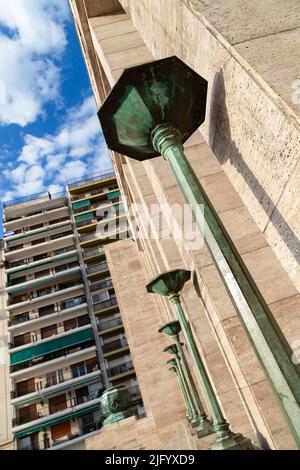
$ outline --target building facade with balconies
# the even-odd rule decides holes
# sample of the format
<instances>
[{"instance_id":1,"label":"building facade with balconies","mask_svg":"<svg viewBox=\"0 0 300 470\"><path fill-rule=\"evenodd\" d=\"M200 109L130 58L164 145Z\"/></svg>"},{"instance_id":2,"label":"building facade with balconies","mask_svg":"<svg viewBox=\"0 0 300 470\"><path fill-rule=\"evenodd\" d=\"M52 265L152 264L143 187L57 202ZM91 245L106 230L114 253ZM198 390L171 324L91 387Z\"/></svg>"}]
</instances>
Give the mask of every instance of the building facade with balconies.
<instances>
[{"instance_id":1,"label":"building facade with balconies","mask_svg":"<svg viewBox=\"0 0 300 470\"><path fill-rule=\"evenodd\" d=\"M6 420L16 449L50 449L71 448L84 442L86 436L98 432L101 428L100 396L104 389L116 384L127 386L133 398L132 413L143 415L143 409L135 373L103 246L115 240L111 236L99 237L96 232L98 226L105 223L107 208L111 211L116 220L116 234L120 231L120 220L124 218L115 177L112 172L70 184L64 194L51 195L47 193L5 203L3 209L4 231L3 262L3 306L7 313L0 322L6 327L9 358L9 388L12 416ZM99 215L98 205L107 207L103 217Z\"/></svg>"}]
</instances>

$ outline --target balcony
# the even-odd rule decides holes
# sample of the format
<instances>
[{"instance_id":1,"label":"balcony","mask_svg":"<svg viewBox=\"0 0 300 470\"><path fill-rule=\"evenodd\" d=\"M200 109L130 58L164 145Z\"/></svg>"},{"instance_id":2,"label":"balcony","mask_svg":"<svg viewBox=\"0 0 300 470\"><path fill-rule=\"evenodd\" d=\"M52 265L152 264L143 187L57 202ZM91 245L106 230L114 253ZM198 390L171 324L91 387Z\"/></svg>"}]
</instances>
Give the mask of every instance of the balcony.
<instances>
[{"instance_id":1,"label":"balcony","mask_svg":"<svg viewBox=\"0 0 300 470\"><path fill-rule=\"evenodd\" d=\"M63 447L67 447L68 443L72 444L72 440L73 441L82 437L97 431L101 429L102 425L102 421L94 421L85 425L79 426L77 430L73 432L64 439L60 440L52 441L49 437L40 439L33 443L24 446L18 445L18 450L47 450L52 449L56 450L56 448Z\"/></svg>"},{"instance_id":2,"label":"balcony","mask_svg":"<svg viewBox=\"0 0 300 470\"><path fill-rule=\"evenodd\" d=\"M104 255L104 251L103 247L98 247L96 248L84 251L83 253L83 257L84 259L93 257L95 256L99 256Z\"/></svg>"},{"instance_id":3,"label":"balcony","mask_svg":"<svg viewBox=\"0 0 300 470\"><path fill-rule=\"evenodd\" d=\"M82 207L79 212L77 207L77 215L75 215L75 219L76 225L78 229L86 226L98 224L100 222L104 220L114 219L117 217L119 217L125 213L124 207L122 203L121 204L117 198L116 203L114 199L110 201L108 200L99 204L92 204Z\"/></svg>"},{"instance_id":4,"label":"balcony","mask_svg":"<svg viewBox=\"0 0 300 470\"><path fill-rule=\"evenodd\" d=\"M72 198L73 203L75 203L74 205L76 208L76 202L81 201L93 199L104 194L108 195L112 192L118 193L118 198L120 194L119 191L117 184L112 184L108 186L98 187L93 190L88 190L78 195L73 195Z\"/></svg>"},{"instance_id":5,"label":"balcony","mask_svg":"<svg viewBox=\"0 0 300 470\"><path fill-rule=\"evenodd\" d=\"M119 349L121 349L128 346L128 343L126 339L117 339L119 340L115 340L103 345L102 348L104 354L114 351L116 351Z\"/></svg>"},{"instance_id":6,"label":"balcony","mask_svg":"<svg viewBox=\"0 0 300 470\"><path fill-rule=\"evenodd\" d=\"M108 376L115 379L116 377L130 371L134 372L134 366L132 361L128 361L123 364L108 369Z\"/></svg>"},{"instance_id":7,"label":"balcony","mask_svg":"<svg viewBox=\"0 0 300 470\"><path fill-rule=\"evenodd\" d=\"M47 289L43 290L43 292L38 295L34 296L26 294L20 298L19 297L15 298L9 298L7 303L8 307L8 310L11 310L33 304L38 303L42 300L43 301L52 299L60 295L66 295L75 291L79 290L83 290L84 288L82 283L77 283L69 283L67 288L65 285L56 289Z\"/></svg>"},{"instance_id":8,"label":"balcony","mask_svg":"<svg viewBox=\"0 0 300 470\"><path fill-rule=\"evenodd\" d=\"M65 192L56 193L52 195L51 196L49 192L44 192L40 193L11 200L3 202L3 206L4 208L11 207L17 205L26 203L32 201L37 201L41 199L46 200L51 200L63 197L65 196Z\"/></svg>"},{"instance_id":9,"label":"balcony","mask_svg":"<svg viewBox=\"0 0 300 470\"><path fill-rule=\"evenodd\" d=\"M38 287L44 284L50 284L62 278L80 273L80 266L72 267L67 266L59 266L56 268L54 273L44 275L40 275L40 276L30 280L16 284L8 283L7 290L8 294L16 294L14 293L25 291L29 289L33 289Z\"/></svg>"},{"instance_id":10,"label":"balcony","mask_svg":"<svg viewBox=\"0 0 300 470\"><path fill-rule=\"evenodd\" d=\"M70 367L69 369L65 369L59 373L55 371L48 376L46 375L36 378L35 387L34 391L24 389L20 392L15 389L11 391L11 399L17 402L19 407L24 400L24 402L29 398L34 401L34 396L36 396L38 400L52 396L54 391L59 393L60 388L65 389L67 385L73 388L82 386L82 381L84 384L93 382L100 377L99 363L95 363L91 366L83 360L83 364L77 367Z\"/></svg>"},{"instance_id":11,"label":"balcony","mask_svg":"<svg viewBox=\"0 0 300 470\"><path fill-rule=\"evenodd\" d=\"M62 234L63 235L57 238L49 241L44 241L38 244L23 246L15 250L6 251L5 256L9 262L16 261L21 258L21 259L30 258L34 256L58 249L64 247L63 245L72 246L74 251L74 235L70 234L66 235Z\"/></svg>"},{"instance_id":12,"label":"balcony","mask_svg":"<svg viewBox=\"0 0 300 470\"><path fill-rule=\"evenodd\" d=\"M100 239L104 244L110 240L120 240L127 239L128 237L129 229L126 225L125 229L123 226L115 226L117 227L113 230L102 235L98 235L95 230L94 232L83 237L81 234L80 238L80 242L82 246L94 245L92 244L97 243L98 243Z\"/></svg>"},{"instance_id":13,"label":"balcony","mask_svg":"<svg viewBox=\"0 0 300 470\"><path fill-rule=\"evenodd\" d=\"M39 228L30 230L25 227L20 231L16 231L10 235L5 237L5 240L9 247L11 246L11 243L24 239L33 241L34 239L33 237L37 235L39 237L40 234L45 233L45 236L50 236L52 231L59 230L68 226L69 227L71 223L69 219L67 219L64 221L58 222L54 224L47 225Z\"/></svg>"},{"instance_id":14,"label":"balcony","mask_svg":"<svg viewBox=\"0 0 300 470\"><path fill-rule=\"evenodd\" d=\"M87 267L86 270L86 271L88 275L96 273L101 272L108 270L108 266L107 262L103 262L92 266Z\"/></svg>"},{"instance_id":15,"label":"balcony","mask_svg":"<svg viewBox=\"0 0 300 470\"><path fill-rule=\"evenodd\" d=\"M68 411L72 410L77 407L81 405L86 404L92 401L99 400L98 393L94 393L89 395L83 396L79 399L74 395L70 400L70 398L66 400L66 405L63 409L61 405L51 406L51 412L49 406L44 406L43 409L30 416L26 416L13 418L12 423L13 428L37 421L43 419L43 422L47 421L42 418L47 418L52 419L52 415L68 414Z\"/></svg>"},{"instance_id":16,"label":"balcony","mask_svg":"<svg viewBox=\"0 0 300 470\"><path fill-rule=\"evenodd\" d=\"M52 358L48 358L46 362L44 361L33 363L25 369L20 367L15 369L14 371L12 366L10 370L10 375L12 379L20 381L36 377L41 374L48 373L56 370L60 368L64 368L73 361L73 362L77 362L85 360L91 357L96 351L96 347L94 342L90 341L91 344L85 343L76 348L68 348L64 350L62 354L56 354L54 353Z\"/></svg>"},{"instance_id":17,"label":"balcony","mask_svg":"<svg viewBox=\"0 0 300 470\"><path fill-rule=\"evenodd\" d=\"M98 282L91 284L89 288L90 288L90 292L94 292L105 289L113 287L113 284L111 279L107 279L109 280L106 280Z\"/></svg>"},{"instance_id":18,"label":"balcony","mask_svg":"<svg viewBox=\"0 0 300 470\"><path fill-rule=\"evenodd\" d=\"M75 215L79 215L80 213L87 212L93 212L105 207L109 207L113 204L119 203L119 199L115 201L116 200L112 199L110 200L106 200L102 202L92 204L89 202L86 204L76 208L77 207L73 207L73 211Z\"/></svg>"},{"instance_id":19,"label":"balcony","mask_svg":"<svg viewBox=\"0 0 300 470\"><path fill-rule=\"evenodd\" d=\"M34 331L30 332L30 336L27 338L23 344L19 344L13 340L9 343L9 349L17 348L22 346L33 345L49 339L50 338L54 338L59 335L70 332L72 330L77 329L90 324L90 321L88 315L83 317L76 317L71 319L74 323L66 329L60 324L56 324L56 332L51 333L53 335L43 338L40 332Z\"/></svg>"},{"instance_id":20,"label":"balcony","mask_svg":"<svg viewBox=\"0 0 300 470\"><path fill-rule=\"evenodd\" d=\"M88 325L74 331L57 335L55 339L52 338L43 340L38 343L10 352L10 372L12 373L45 363L69 354L75 349L79 348L87 348L94 345L94 339L91 327Z\"/></svg>"},{"instance_id":21,"label":"balcony","mask_svg":"<svg viewBox=\"0 0 300 470\"><path fill-rule=\"evenodd\" d=\"M102 333L106 331L114 328L119 326L123 326L123 323L121 317L119 317L112 320L103 322L99 321L97 323L97 327L99 332L103 332Z\"/></svg>"},{"instance_id":22,"label":"balcony","mask_svg":"<svg viewBox=\"0 0 300 470\"><path fill-rule=\"evenodd\" d=\"M7 274L17 274L18 272L26 270L27 272L32 269L33 270L42 266L46 264L50 267L55 263L57 263L63 260L67 260L72 259L77 260L76 251L73 247L69 247L62 250L57 250L61 253L44 253L40 255L40 259L34 261L22 260L17 261L9 263L9 267L5 270ZM68 256L64 256L65 253L69 253Z\"/></svg>"},{"instance_id":23,"label":"balcony","mask_svg":"<svg viewBox=\"0 0 300 470\"><path fill-rule=\"evenodd\" d=\"M86 303L86 298L83 296L76 298L72 299L59 303L55 303L54 307L50 307L46 313L45 311L46 307L45 307L41 316L38 310L34 310L21 314L15 317L13 315L8 322L8 327L16 326L23 324L27 322L35 322L40 319L47 319L50 315L54 315L58 316L63 311L75 308Z\"/></svg>"},{"instance_id":24,"label":"balcony","mask_svg":"<svg viewBox=\"0 0 300 470\"><path fill-rule=\"evenodd\" d=\"M82 178L71 181L68 185L69 189L72 190L81 186L86 186L86 185L98 182L101 183L102 180L108 179L115 178L115 173L112 169L111 171L103 172L95 174L88 178Z\"/></svg>"},{"instance_id":25,"label":"balcony","mask_svg":"<svg viewBox=\"0 0 300 470\"><path fill-rule=\"evenodd\" d=\"M111 298L111 299L94 304L93 307L95 313L98 313L111 307L118 305L117 299L115 298Z\"/></svg>"}]
</instances>

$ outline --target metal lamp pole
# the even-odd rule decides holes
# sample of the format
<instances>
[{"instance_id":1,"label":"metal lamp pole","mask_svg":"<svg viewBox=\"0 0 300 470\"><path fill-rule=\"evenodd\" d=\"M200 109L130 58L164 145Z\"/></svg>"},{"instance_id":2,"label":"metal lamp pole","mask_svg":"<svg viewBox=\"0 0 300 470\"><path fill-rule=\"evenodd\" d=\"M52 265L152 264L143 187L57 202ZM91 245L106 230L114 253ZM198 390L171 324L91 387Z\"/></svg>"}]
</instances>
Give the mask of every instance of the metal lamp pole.
<instances>
[{"instance_id":1,"label":"metal lamp pole","mask_svg":"<svg viewBox=\"0 0 300 470\"><path fill-rule=\"evenodd\" d=\"M193 428L193 423L197 424L199 424L199 420L197 416L196 410L192 402L192 398L185 378L182 370L180 362L174 358L167 361L167 364L172 366L175 368L179 384L184 400L187 410L187 417Z\"/></svg>"},{"instance_id":2,"label":"metal lamp pole","mask_svg":"<svg viewBox=\"0 0 300 470\"><path fill-rule=\"evenodd\" d=\"M181 371L183 376L187 376L186 383L187 381L188 390L191 390L190 394L192 402L194 406L197 416L198 421L197 425L199 426L198 431L198 438L203 437L212 434L214 431L211 421L209 421L204 409L201 401L187 361L179 338L179 333L181 330L180 321L174 321L166 324L158 330L160 332L172 337L175 341L176 344L170 345L163 350L173 354L174 354L176 358Z\"/></svg>"},{"instance_id":3,"label":"metal lamp pole","mask_svg":"<svg viewBox=\"0 0 300 470\"><path fill-rule=\"evenodd\" d=\"M294 438L300 449L300 373L291 360L292 352L269 308L211 204L201 184L197 178L184 153L183 144L205 120L207 88L207 82L175 56L125 70L98 113L107 144L110 149L137 160L142 161L162 155L168 162L187 201L192 209L194 216L225 286L238 313L285 417ZM179 304L174 297L174 308L180 313Z\"/></svg>"},{"instance_id":4,"label":"metal lamp pole","mask_svg":"<svg viewBox=\"0 0 300 470\"><path fill-rule=\"evenodd\" d=\"M240 434L234 434L230 429L230 427L223 414L216 395L199 352L192 332L182 307L179 293L182 289L184 285L190 278L192 272L184 270L173 270L161 274L150 281L147 286L147 291L167 297L172 305L179 322L191 357L193 361L200 384L212 417L214 431L216 434L216 439L212 444L210 448L213 450L245 450L254 449L251 441Z\"/></svg>"}]
</instances>

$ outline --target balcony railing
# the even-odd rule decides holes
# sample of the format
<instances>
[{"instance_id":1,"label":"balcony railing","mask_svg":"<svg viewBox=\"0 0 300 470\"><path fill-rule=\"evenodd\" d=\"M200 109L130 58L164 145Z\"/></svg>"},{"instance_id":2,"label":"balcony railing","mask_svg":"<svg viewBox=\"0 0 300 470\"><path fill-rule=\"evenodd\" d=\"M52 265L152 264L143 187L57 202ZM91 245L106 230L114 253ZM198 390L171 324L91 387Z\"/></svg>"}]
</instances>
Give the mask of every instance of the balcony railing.
<instances>
[{"instance_id":1,"label":"balcony railing","mask_svg":"<svg viewBox=\"0 0 300 470\"><path fill-rule=\"evenodd\" d=\"M104 301L98 303L93 305L94 311L97 312L101 311L113 306L117 305L118 303L116 298L111 298L111 299Z\"/></svg>"},{"instance_id":2,"label":"balcony railing","mask_svg":"<svg viewBox=\"0 0 300 470\"><path fill-rule=\"evenodd\" d=\"M23 280L16 279L6 283L6 287L9 288L14 287L20 290L31 288L31 289L35 287L35 283L38 287L40 279L47 277L49 278L45 282L50 283L58 277L60 277L56 275L65 272L75 268L79 268L79 264L75 261L66 265L56 266L53 270L49 269L46 273L37 272L34 278Z\"/></svg>"},{"instance_id":3,"label":"balcony railing","mask_svg":"<svg viewBox=\"0 0 300 470\"><path fill-rule=\"evenodd\" d=\"M14 317L12 316L8 322L8 326L13 326L37 319L46 317L49 315L68 309L78 306L86 302L86 298L84 296L66 301L56 304L58 308L52 308L48 310L46 314L40 315L38 311L34 311Z\"/></svg>"},{"instance_id":4,"label":"balcony railing","mask_svg":"<svg viewBox=\"0 0 300 470\"><path fill-rule=\"evenodd\" d=\"M111 206L113 204L117 202L119 202L119 197L117 200L117 197L115 201L115 199L106 200L102 202L98 202L93 204L87 203L86 205L79 207L74 207L73 210L75 215L84 212L88 212L88 211L92 212L97 211L97 210L102 208L103 207Z\"/></svg>"},{"instance_id":5,"label":"balcony railing","mask_svg":"<svg viewBox=\"0 0 300 470\"><path fill-rule=\"evenodd\" d=\"M97 236L95 232L93 232L93 233L85 235L82 234L80 237L81 242L89 241L90 240L97 239Z\"/></svg>"},{"instance_id":6,"label":"balcony railing","mask_svg":"<svg viewBox=\"0 0 300 470\"><path fill-rule=\"evenodd\" d=\"M82 304L86 302L86 300L85 296L82 296L77 298L64 301L60 304L60 310L63 310L61 311L68 309L73 308Z\"/></svg>"},{"instance_id":7,"label":"balcony railing","mask_svg":"<svg viewBox=\"0 0 300 470\"><path fill-rule=\"evenodd\" d=\"M30 422L39 419L49 416L55 413L64 411L87 402L94 400L100 395L96 392L93 393L88 395L82 396L79 398L74 396L66 401L66 405L64 408L60 405L55 406L51 406L51 412L49 405L36 413L32 415L28 416L19 417L13 418L12 423L13 427L19 426Z\"/></svg>"},{"instance_id":8,"label":"balcony railing","mask_svg":"<svg viewBox=\"0 0 300 470\"><path fill-rule=\"evenodd\" d=\"M101 429L102 425L102 421L96 421L79 427L78 431L74 431L64 439L57 440L51 442L49 437L40 439L37 442L23 446L19 446L17 450L45 450L50 448L55 447L73 440L83 436Z\"/></svg>"},{"instance_id":9,"label":"balcony railing","mask_svg":"<svg viewBox=\"0 0 300 470\"><path fill-rule=\"evenodd\" d=\"M64 441L61 440L53 441L52 446L54 447L59 445L65 442L71 441L80 437L87 434L94 432L102 428L102 422L100 421L96 421L98 422L93 422L89 424L83 425L82 425L78 431L78 432L73 431L73 433L68 436Z\"/></svg>"},{"instance_id":10,"label":"balcony railing","mask_svg":"<svg viewBox=\"0 0 300 470\"><path fill-rule=\"evenodd\" d=\"M55 199L65 196L65 192L56 193L52 195L48 192L44 192L40 193L11 200L3 202L3 207L5 208L24 203L31 201L47 198L48 200Z\"/></svg>"},{"instance_id":11,"label":"balcony railing","mask_svg":"<svg viewBox=\"0 0 300 470\"><path fill-rule=\"evenodd\" d=\"M119 317L112 320L104 322L97 322L98 331L104 331L118 326L123 325L123 323L121 317Z\"/></svg>"},{"instance_id":12,"label":"balcony railing","mask_svg":"<svg viewBox=\"0 0 300 470\"><path fill-rule=\"evenodd\" d=\"M128 343L126 339L117 339L119 340L115 340L103 345L102 348L103 352L106 353L128 346Z\"/></svg>"},{"instance_id":13,"label":"balcony railing","mask_svg":"<svg viewBox=\"0 0 300 470\"><path fill-rule=\"evenodd\" d=\"M92 217L90 218L76 222L76 224L77 228L81 228L85 226L91 225L99 222L100 220L101 222L101 218Z\"/></svg>"},{"instance_id":14,"label":"balcony railing","mask_svg":"<svg viewBox=\"0 0 300 470\"><path fill-rule=\"evenodd\" d=\"M108 376L111 377L124 373L135 368L131 360L127 362L118 366L113 367L108 369Z\"/></svg>"},{"instance_id":15,"label":"balcony railing","mask_svg":"<svg viewBox=\"0 0 300 470\"><path fill-rule=\"evenodd\" d=\"M107 288L113 287L113 284L111 279L107 279L109 280L106 280L94 283L90 285L90 291L93 292Z\"/></svg>"},{"instance_id":16,"label":"balcony railing","mask_svg":"<svg viewBox=\"0 0 300 470\"><path fill-rule=\"evenodd\" d=\"M86 185L89 183L91 183L99 181L99 182L105 179L111 178L115 176L115 172L112 170L108 171L107 171L95 174L87 178L82 178L70 181L67 186L71 189L73 189L80 186Z\"/></svg>"},{"instance_id":17,"label":"balcony railing","mask_svg":"<svg viewBox=\"0 0 300 470\"><path fill-rule=\"evenodd\" d=\"M66 347L54 352L46 353L42 356L14 365L10 365L10 373L14 373L35 366L43 364L52 360L62 358L78 350L82 351L95 345L94 340L92 339L87 339L87 340L79 344L74 345Z\"/></svg>"},{"instance_id":18,"label":"balcony railing","mask_svg":"<svg viewBox=\"0 0 300 470\"><path fill-rule=\"evenodd\" d=\"M57 374L53 380L53 377L47 379L47 377L40 377L38 382L36 384L34 392L33 390L27 391L25 389L24 393L18 393L16 388L11 391L11 399L15 399L28 394L35 393L40 393L46 390L50 387L60 384L62 384L68 381L79 378L79 377L83 377L91 373L99 370L99 364L95 363L92 368L83 363L81 366L75 367L71 367L69 371L65 372L66 376L60 370L60 375Z\"/></svg>"},{"instance_id":19,"label":"balcony railing","mask_svg":"<svg viewBox=\"0 0 300 470\"><path fill-rule=\"evenodd\" d=\"M17 344L19 343L13 340L12 341L8 343L10 349L16 348L16 347L33 345L37 342L51 338L51 339L55 339L56 336L65 333L70 332L70 331L81 327L90 324L90 320L89 317L81 320L79 320L83 317L78 317L80 318L71 319L75 322L70 327L66 329L64 328L60 330L57 328L55 332L53 332L50 336L44 337L42 337L41 333L35 331L31 332L31 336L25 339L27 342L22 343L24 344Z\"/></svg>"},{"instance_id":20,"label":"balcony railing","mask_svg":"<svg viewBox=\"0 0 300 470\"><path fill-rule=\"evenodd\" d=\"M90 191L88 191L88 193L77 195L72 197L72 201L75 202L82 199L89 199L90 197L100 195L108 192L113 190L118 191L118 186L116 185L112 185L109 187L97 188L97 189Z\"/></svg>"},{"instance_id":21,"label":"balcony railing","mask_svg":"<svg viewBox=\"0 0 300 470\"><path fill-rule=\"evenodd\" d=\"M83 257L86 258L93 257L91 256L96 256L104 254L104 249L102 247L98 247L96 248L84 251L83 253Z\"/></svg>"},{"instance_id":22,"label":"balcony railing","mask_svg":"<svg viewBox=\"0 0 300 470\"><path fill-rule=\"evenodd\" d=\"M107 262L104 262L102 263L88 267L86 268L87 274L91 274L104 271L108 269L108 265Z\"/></svg>"},{"instance_id":23,"label":"balcony railing","mask_svg":"<svg viewBox=\"0 0 300 470\"><path fill-rule=\"evenodd\" d=\"M66 289L76 286L80 287L80 284L74 282L70 283L67 287L63 286L64 287L58 287L55 289L50 288L46 289L45 289L39 294L34 296L30 295L23 296L25 297L21 299L14 297L9 297L8 300L8 305L13 305L33 300L46 296L46 295L55 294Z\"/></svg>"}]
</instances>

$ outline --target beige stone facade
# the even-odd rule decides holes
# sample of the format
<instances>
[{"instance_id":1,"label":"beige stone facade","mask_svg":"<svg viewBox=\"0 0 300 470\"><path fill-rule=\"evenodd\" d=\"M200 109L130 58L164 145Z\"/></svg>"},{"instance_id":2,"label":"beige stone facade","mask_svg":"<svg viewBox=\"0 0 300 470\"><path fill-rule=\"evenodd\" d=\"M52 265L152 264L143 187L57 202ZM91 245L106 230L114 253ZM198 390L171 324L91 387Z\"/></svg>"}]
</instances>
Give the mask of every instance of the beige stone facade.
<instances>
[{"instance_id":1,"label":"beige stone facade","mask_svg":"<svg viewBox=\"0 0 300 470\"><path fill-rule=\"evenodd\" d=\"M297 0L290 0L284 3L272 0L263 5L258 0L250 4L245 0L221 2L190 0L69 0L99 107L124 68L175 54L206 79L209 85L206 121L186 145L186 154L221 220L263 296L291 348L300 339L299 212L299 177L300 107L293 92L294 81L298 78L300 25L299 6ZM168 269L183 267L194 271L193 280L184 289L183 302L200 350L224 412L234 431L242 433L262 448L293 449L297 446L273 396L271 388L207 249L191 250L182 232L182 239L141 239L131 246L126 242L120 242L120 253L109 250L110 268L115 282L120 285L120 295L123 303L122 314L142 391L153 360L157 361L157 378L161 373L164 380L146 386L143 395L149 422L163 407L171 427L175 416L185 430L184 416L180 416L180 397L175 394L173 379L165 370L161 339L156 331L159 323L175 318L165 302L146 293L145 284L152 277ZM167 163L160 158L141 163L119 155L112 155L119 185L129 207L138 202L149 212L152 204L184 204L184 199ZM126 448L117 438L124 423L118 427L93 438L92 448L106 448L105 434L119 448ZM138 213L132 225L137 224L137 230L133 230L134 239L144 230L142 215ZM136 305L149 305L153 302L153 317ZM165 396L170 393L164 408L155 395ZM139 269L147 274L133 282ZM147 445L133 439L132 448ZM165 425L160 420L155 432ZM151 343L151 353L147 346L147 338ZM161 448L168 447L167 437ZM153 358L148 364L148 354L153 354Z\"/></svg>"}]
</instances>

